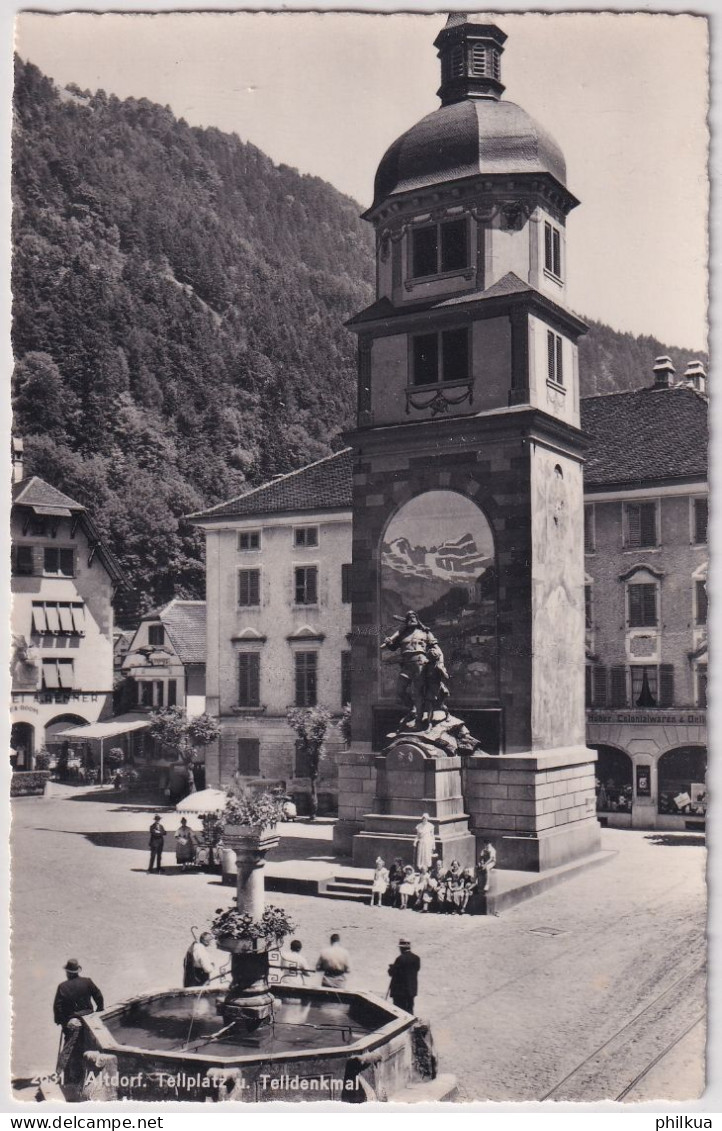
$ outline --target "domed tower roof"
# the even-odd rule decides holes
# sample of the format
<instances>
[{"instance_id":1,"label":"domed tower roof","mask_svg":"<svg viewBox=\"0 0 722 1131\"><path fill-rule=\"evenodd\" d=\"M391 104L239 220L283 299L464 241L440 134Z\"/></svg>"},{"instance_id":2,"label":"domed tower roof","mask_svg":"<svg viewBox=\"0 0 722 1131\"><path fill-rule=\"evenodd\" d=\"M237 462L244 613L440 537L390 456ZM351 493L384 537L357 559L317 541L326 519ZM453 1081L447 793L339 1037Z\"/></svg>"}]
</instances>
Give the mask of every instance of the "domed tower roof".
<instances>
[{"instance_id":1,"label":"domed tower roof","mask_svg":"<svg viewBox=\"0 0 722 1131\"><path fill-rule=\"evenodd\" d=\"M442 83L438 92L443 105L424 118L395 141L383 156L376 173L373 209L391 196L471 176L502 174L547 174L566 188L566 165L561 149L551 136L518 105L501 100L500 59L506 35L493 25L475 24L462 15L452 14L435 42L441 61Z\"/></svg>"}]
</instances>

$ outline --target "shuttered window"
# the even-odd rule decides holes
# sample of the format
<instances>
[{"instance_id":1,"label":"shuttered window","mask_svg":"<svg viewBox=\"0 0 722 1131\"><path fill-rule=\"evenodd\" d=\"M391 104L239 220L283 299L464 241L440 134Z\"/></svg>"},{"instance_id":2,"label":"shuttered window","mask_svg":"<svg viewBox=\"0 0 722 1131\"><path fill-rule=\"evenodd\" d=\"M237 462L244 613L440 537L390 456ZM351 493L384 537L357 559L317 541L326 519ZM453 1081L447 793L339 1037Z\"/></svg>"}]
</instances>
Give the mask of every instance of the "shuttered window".
<instances>
[{"instance_id":1,"label":"shuttered window","mask_svg":"<svg viewBox=\"0 0 722 1131\"><path fill-rule=\"evenodd\" d=\"M553 382L559 385L564 385L563 362L563 340L561 336L551 331L547 331L548 373L548 379Z\"/></svg>"},{"instance_id":2,"label":"shuttered window","mask_svg":"<svg viewBox=\"0 0 722 1131\"><path fill-rule=\"evenodd\" d=\"M629 548L637 548L654 547L658 545L657 530L657 504L652 502L644 503L628 503L624 505L625 517L625 545Z\"/></svg>"},{"instance_id":3,"label":"shuttered window","mask_svg":"<svg viewBox=\"0 0 722 1131\"><path fill-rule=\"evenodd\" d=\"M628 706L627 686L627 678L626 667L623 665L613 665L610 670L610 701L609 705L612 707L624 707Z\"/></svg>"},{"instance_id":4,"label":"shuttered window","mask_svg":"<svg viewBox=\"0 0 722 1131\"><path fill-rule=\"evenodd\" d=\"M545 270L549 272L560 279L562 274L561 267L561 238L559 229L546 221L544 229L544 237L545 241L544 254Z\"/></svg>"},{"instance_id":5,"label":"shuttered window","mask_svg":"<svg viewBox=\"0 0 722 1131\"><path fill-rule=\"evenodd\" d=\"M341 582L342 594L342 603L352 603L352 566L350 563L342 564Z\"/></svg>"},{"instance_id":6,"label":"shuttered window","mask_svg":"<svg viewBox=\"0 0 722 1131\"><path fill-rule=\"evenodd\" d=\"M593 553L595 550L595 513L593 504L584 506L584 549L585 553Z\"/></svg>"},{"instance_id":7,"label":"shuttered window","mask_svg":"<svg viewBox=\"0 0 722 1131\"><path fill-rule=\"evenodd\" d=\"M659 706L663 708L673 707L674 703L674 667L670 664L661 664L659 670Z\"/></svg>"},{"instance_id":8,"label":"shuttered window","mask_svg":"<svg viewBox=\"0 0 722 1131\"><path fill-rule=\"evenodd\" d=\"M297 652L294 657L295 669L295 705L299 707L306 707L315 706L317 702L317 678L318 656L316 652Z\"/></svg>"},{"instance_id":9,"label":"shuttered window","mask_svg":"<svg viewBox=\"0 0 722 1131\"><path fill-rule=\"evenodd\" d=\"M706 582L698 579L695 583L695 623L698 625L706 625L708 616L708 603Z\"/></svg>"},{"instance_id":10,"label":"shuttered window","mask_svg":"<svg viewBox=\"0 0 722 1131\"><path fill-rule=\"evenodd\" d=\"M708 510L708 502L707 498L694 499L694 541L698 544L703 544L707 542Z\"/></svg>"},{"instance_id":11,"label":"shuttered window","mask_svg":"<svg viewBox=\"0 0 722 1131\"><path fill-rule=\"evenodd\" d=\"M653 583L645 583L641 584L629 584L628 589L628 622L630 627L654 627L658 624L657 607L657 586Z\"/></svg>"},{"instance_id":12,"label":"shuttered window","mask_svg":"<svg viewBox=\"0 0 722 1131\"><path fill-rule=\"evenodd\" d=\"M239 570L239 607L260 606L260 570L257 569Z\"/></svg>"},{"instance_id":13,"label":"shuttered window","mask_svg":"<svg viewBox=\"0 0 722 1131\"><path fill-rule=\"evenodd\" d=\"M32 575L34 571L33 551L33 547L29 545L16 545L12 547L12 573L15 575Z\"/></svg>"},{"instance_id":14,"label":"shuttered window","mask_svg":"<svg viewBox=\"0 0 722 1131\"><path fill-rule=\"evenodd\" d=\"M696 705L701 708L707 708L707 671L708 667L706 663L701 663L697 665L696 673L697 675L696 700Z\"/></svg>"},{"instance_id":15,"label":"shuttered window","mask_svg":"<svg viewBox=\"0 0 722 1131\"><path fill-rule=\"evenodd\" d=\"M238 659L239 686L238 705L246 707L260 707L260 656L258 652L240 652Z\"/></svg>"},{"instance_id":16,"label":"shuttered window","mask_svg":"<svg viewBox=\"0 0 722 1131\"><path fill-rule=\"evenodd\" d=\"M74 550L71 548L45 547L44 552L44 573L49 574L72 577L75 571L74 566Z\"/></svg>"},{"instance_id":17,"label":"shuttered window","mask_svg":"<svg viewBox=\"0 0 722 1131\"><path fill-rule=\"evenodd\" d=\"M591 669L592 675L592 688L591 690L593 707L603 707L607 705L607 670L605 666L598 664L594 664Z\"/></svg>"}]
</instances>

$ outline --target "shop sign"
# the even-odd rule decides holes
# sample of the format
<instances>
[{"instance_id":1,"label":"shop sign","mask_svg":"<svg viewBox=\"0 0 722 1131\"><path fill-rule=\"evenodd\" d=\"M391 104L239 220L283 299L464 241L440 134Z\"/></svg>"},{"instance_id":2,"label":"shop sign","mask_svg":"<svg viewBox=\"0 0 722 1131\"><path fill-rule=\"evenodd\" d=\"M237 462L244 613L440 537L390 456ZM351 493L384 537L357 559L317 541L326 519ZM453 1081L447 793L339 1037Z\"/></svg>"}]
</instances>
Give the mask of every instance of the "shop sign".
<instances>
[{"instance_id":1,"label":"shop sign","mask_svg":"<svg viewBox=\"0 0 722 1131\"><path fill-rule=\"evenodd\" d=\"M653 713L648 712L630 713L621 712L616 713L589 711L586 718L589 723L604 723L647 726L652 725L706 725L706 715L702 713L669 713L665 712Z\"/></svg>"}]
</instances>

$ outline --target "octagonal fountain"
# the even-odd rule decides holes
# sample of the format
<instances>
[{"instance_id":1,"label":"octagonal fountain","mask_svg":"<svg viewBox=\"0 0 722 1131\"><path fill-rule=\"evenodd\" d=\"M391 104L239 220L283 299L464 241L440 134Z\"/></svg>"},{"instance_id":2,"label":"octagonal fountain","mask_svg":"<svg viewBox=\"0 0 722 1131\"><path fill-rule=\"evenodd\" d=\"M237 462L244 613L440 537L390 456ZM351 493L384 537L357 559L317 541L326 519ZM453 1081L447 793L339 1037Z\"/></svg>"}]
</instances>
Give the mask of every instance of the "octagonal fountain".
<instances>
[{"instance_id":1,"label":"octagonal fountain","mask_svg":"<svg viewBox=\"0 0 722 1131\"><path fill-rule=\"evenodd\" d=\"M453 1093L453 1078L437 1076L428 1025L368 992L269 983L269 953L281 943L273 925L283 924L284 912L264 906L264 869L266 853L278 843L274 825L225 824L224 843L235 851L237 864L236 911L221 912L214 925L218 948L231 954L231 988L173 989L135 997L82 1019L84 1037L83 1080L78 1097L85 1100L155 1100L206 1101L338 1100L350 1102L412 1098L407 1089L425 1091L418 1099L441 1099Z\"/></svg>"}]
</instances>

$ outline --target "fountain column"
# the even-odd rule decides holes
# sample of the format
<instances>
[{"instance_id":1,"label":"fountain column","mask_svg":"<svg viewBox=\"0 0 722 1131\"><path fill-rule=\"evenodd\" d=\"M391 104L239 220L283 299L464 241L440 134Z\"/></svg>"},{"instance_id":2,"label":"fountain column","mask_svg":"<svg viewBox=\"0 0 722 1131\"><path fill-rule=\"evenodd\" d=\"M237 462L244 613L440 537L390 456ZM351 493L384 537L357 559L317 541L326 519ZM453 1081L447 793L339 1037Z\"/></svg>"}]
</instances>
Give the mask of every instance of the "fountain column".
<instances>
[{"instance_id":1,"label":"fountain column","mask_svg":"<svg viewBox=\"0 0 722 1131\"><path fill-rule=\"evenodd\" d=\"M274 999L268 988L268 950L271 943L266 939L238 939L228 936L217 939L218 948L231 954L232 984L228 994L218 1007L226 1023L239 1022L250 1032L272 1016ZM265 904L264 873L266 853L278 844L275 826L265 829L229 825L224 828L224 844L235 851L237 872L237 911L259 921L263 913Z\"/></svg>"}]
</instances>

